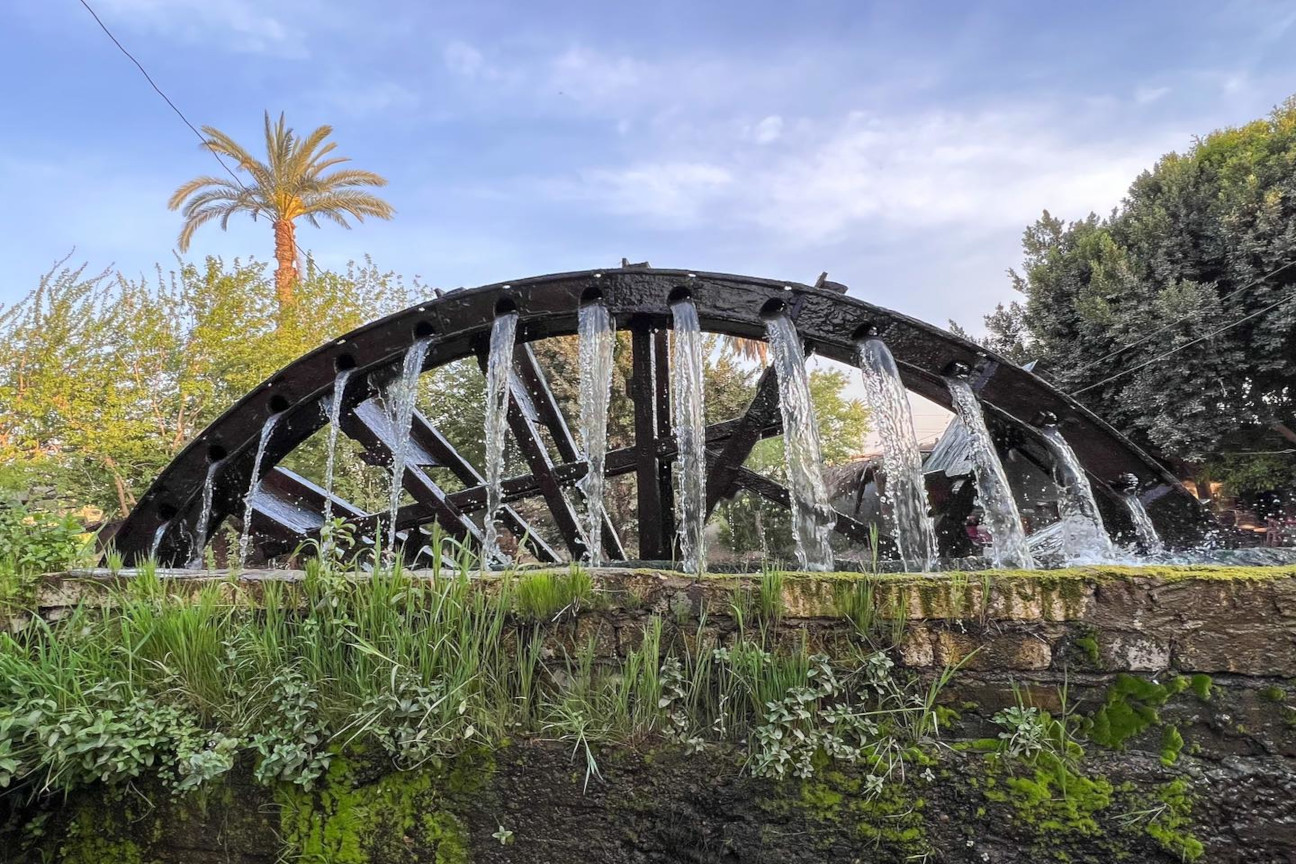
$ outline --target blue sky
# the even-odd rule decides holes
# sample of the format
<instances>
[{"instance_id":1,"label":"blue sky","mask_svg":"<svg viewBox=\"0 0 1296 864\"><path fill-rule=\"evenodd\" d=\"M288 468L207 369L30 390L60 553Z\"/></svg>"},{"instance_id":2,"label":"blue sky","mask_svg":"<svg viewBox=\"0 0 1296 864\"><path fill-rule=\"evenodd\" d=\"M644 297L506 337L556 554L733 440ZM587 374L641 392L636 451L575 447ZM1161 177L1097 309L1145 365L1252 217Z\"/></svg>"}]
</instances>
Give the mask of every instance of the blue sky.
<instances>
[{"instance_id":1,"label":"blue sky","mask_svg":"<svg viewBox=\"0 0 1296 864\"><path fill-rule=\"evenodd\" d=\"M615 263L620 260L811 281L824 269L865 299L941 323L951 316L967 324L1011 293L1004 271L1017 263L1020 231L1045 208L1073 219L1114 206L1135 174L1197 134L1261 116L1296 90L1296 6L1278 2L1000 3L729 2L583 3L329 2L325 0L90 0L101 16L197 125L211 124L256 144L263 110L282 111L299 131L331 122L342 152L392 180L386 194L400 212L394 222L301 230L299 243L327 266L370 253L379 264L445 288ZM171 261L180 218L163 206L175 185L218 167L75 0L8 0L0 8L0 73L9 84L0 103L0 189L6 202L0 233L0 302L13 302L68 251L95 270L113 265L134 276ZM212 225L198 232L191 255L270 256L269 226L243 221L224 234Z\"/></svg>"}]
</instances>

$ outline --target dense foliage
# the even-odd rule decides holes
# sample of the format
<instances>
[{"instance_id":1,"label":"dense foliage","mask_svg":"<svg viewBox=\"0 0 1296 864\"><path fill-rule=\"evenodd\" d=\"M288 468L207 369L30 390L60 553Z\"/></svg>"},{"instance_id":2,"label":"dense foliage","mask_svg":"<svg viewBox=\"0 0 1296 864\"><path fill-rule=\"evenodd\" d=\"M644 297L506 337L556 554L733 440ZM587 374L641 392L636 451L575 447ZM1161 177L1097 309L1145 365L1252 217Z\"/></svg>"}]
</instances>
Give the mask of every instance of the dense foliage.
<instances>
[{"instance_id":1,"label":"dense foliage","mask_svg":"<svg viewBox=\"0 0 1296 864\"><path fill-rule=\"evenodd\" d=\"M1123 204L1108 217L1091 216L1069 224L1047 212L1023 234L1024 266L1011 277L1025 299L986 316L991 345L1020 360L1039 359L1041 372L1135 439L1205 475L1228 481L1238 492L1292 485L1296 479L1296 460L1290 453L1254 452L1288 450L1296 440L1292 416L1296 401L1296 303L1290 302L1296 282L1296 101L1295 97L1266 118L1239 128L1219 130L1195 142L1185 153L1171 153L1134 181Z\"/></svg>"},{"instance_id":2,"label":"dense foliage","mask_svg":"<svg viewBox=\"0 0 1296 864\"><path fill-rule=\"evenodd\" d=\"M0 313L0 476L12 491L40 484L52 486L69 505L93 505L109 513L124 513L163 466L203 427L275 371L333 335L405 306L424 291L370 264L352 265L342 274L314 271L298 282L299 303L280 315L264 263L208 259L201 265L182 263L169 274L159 270L153 280L130 280L120 274L88 274L84 268L55 267L26 299Z\"/></svg>"}]
</instances>

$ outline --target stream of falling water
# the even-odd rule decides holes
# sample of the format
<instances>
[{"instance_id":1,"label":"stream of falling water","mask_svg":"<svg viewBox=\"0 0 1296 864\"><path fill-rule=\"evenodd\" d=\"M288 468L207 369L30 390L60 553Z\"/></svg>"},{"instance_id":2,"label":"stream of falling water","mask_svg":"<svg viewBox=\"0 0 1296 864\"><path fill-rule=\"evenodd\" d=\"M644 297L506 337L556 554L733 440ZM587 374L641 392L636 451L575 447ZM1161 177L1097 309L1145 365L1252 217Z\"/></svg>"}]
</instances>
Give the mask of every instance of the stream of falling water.
<instances>
[{"instance_id":1,"label":"stream of falling water","mask_svg":"<svg viewBox=\"0 0 1296 864\"><path fill-rule=\"evenodd\" d=\"M700 574L705 565L705 496L706 470L702 335L696 309L691 300L682 300L671 304L673 320L670 401L673 433L677 442L678 456L674 464L676 520L681 562L686 571Z\"/></svg>"},{"instance_id":2,"label":"stream of falling water","mask_svg":"<svg viewBox=\"0 0 1296 864\"><path fill-rule=\"evenodd\" d=\"M200 569L203 564L203 555L208 539L208 525L211 515L215 472L220 462L215 460L209 464L204 483L198 520L195 524L194 535L194 550L188 565L189 569Z\"/></svg>"},{"instance_id":3,"label":"stream of falling water","mask_svg":"<svg viewBox=\"0 0 1296 864\"><path fill-rule=\"evenodd\" d=\"M830 570L834 560L829 538L836 518L822 475L822 459L820 442L804 359L804 350L793 323L785 314L778 314L765 319L772 360L778 379L784 434L784 448L797 557L801 570Z\"/></svg>"},{"instance_id":4,"label":"stream of falling water","mask_svg":"<svg viewBox=\"0 0 1296 864\"><path fill-rule=\"evenodd\" d=\"M913 424L911 407L892 354L880 338L867 338L858 343L858 364L861 370L866 394L883 447L884 487L882 497L884 507L893 521L896 542L903 565L908 570L930 570L937 557L937 544L928 506L921 456Z\"/></svg>"},{"instance_id":5,"label":"stream of falling water","mask_svg":"<svg viewBox=\"0 0 1296 864\"><path fill-rule=\"evenodd\" d=\"M1106 531L1088 478L1076 455L1055 424L1042 427L1042 433L1055 457L1055 478L1060 492L1059 507L1061 522L1061 550L1065 563L1076 564L1110 560L1114 554L1112 543Z\"/></svg>"},{"instance_id":6,"label":"stream of falling water","mask_svg":"<svg viewBox=\"0 0 1296 864\"><path fill-rule=\"evenodd\" d=\"M392 469L388 505L388 549L394 553L396 549L397 517L404 488L403 479L409 454L411 437L410 432L418 391L418 381L433 337L423 337L411 344L404 357L401 377L396 383L391 406L391 427L389 445L392 452Z\"/></svg>"},{"instance_id":7,"label":"stream of falling water","mask_svg":"<svg viewBox=\"0 0 1296 864\"><path fill-rule=\"evenodd\" d=\"M156 561L162 540L171 523L167 521L158 526L154 533L150 544L149 557L151 560Z\"/></svg>"},{"instance_id":8,"label":"stream of falling water","mask_svg":"<svg viewBox=\"0 0 1296 864\"><path fill-rule=\"evenodd\" d=\"M260 469L269 439L281 415L276 413L268 417L261 430L248 489L244 497L244 507L241 532L239 541L238 566L240 570L245 568L250 546L252 513L255 496L260 480Z\"/></svg>"},{"instance_id":9,"label":"stream of falling water","mask_svg":"<svg viewBox=\"0 0 1296 864\"><path fill-rule=\"evenodd\" d=\"M340 414L347 384L355 369L344 369L339 371L335 378L332 397L329 408L324 487L326 495L323 507L322 525L327 529L332 518L336 444L338 438Z\"/></svg>"},{"instance_id":10,"label":"stream of falling water","mask_svg":"<svg viewBox=\"0 0 1296 864\"><path fill-rule=\"evenodd\" d=\"M1165 552L1164 544L1159 536L1147 510L1140 498L1132 492L1122 496L1126 506L1130 513L1136 537L1145 555L1156 555Z\"/></svg>"},{"instance_id":11,"label":"stream of falling water","mask_svg":"<svg viewBox=\"0 0 1296 864\"><path fill-rule=\"evenodd\" d=\"M969 383L961 378L949 377L945 381L951 394L955 411L967 430L972 453L977 494L992 541L985 552L993 567L1013 566L1023 569L1034 569L1035 565L1028 546L1018 509L1001 462L985 423L981 406Z\"/></svg>"},{"instance_id":12,"label":"stream of falling water","mask_svg":"<svg viewBox=\"0 0 1296 864\"><path fill-rule=\"evenodd\" d=\"M485 426L485 446L487 506L483 520L484 535L482 565L485 569L500 558L496 517L502 501L502 483L506 440L505 436L516 334L517 312L507 312L496 316L492 327L487 370L487 392Z\"/></svg>"},{"instance_id":13,"label":"stream of falling water","mask_svg":"<svg viewBox=\"0 0 1296 864\"><path fill-rule=\"evenodd\" d=\"M615 341L615 322L605 306L600 303L587 303L580 308L578 326L580 381L579 387L580 427L584 458L588 466L588 472L579 484L587 504L586 541L590 566L597 567L603 565L602 528L605 517L605 462L607 447L608 408L610 399Z\"/></svg>"}]
</instances>

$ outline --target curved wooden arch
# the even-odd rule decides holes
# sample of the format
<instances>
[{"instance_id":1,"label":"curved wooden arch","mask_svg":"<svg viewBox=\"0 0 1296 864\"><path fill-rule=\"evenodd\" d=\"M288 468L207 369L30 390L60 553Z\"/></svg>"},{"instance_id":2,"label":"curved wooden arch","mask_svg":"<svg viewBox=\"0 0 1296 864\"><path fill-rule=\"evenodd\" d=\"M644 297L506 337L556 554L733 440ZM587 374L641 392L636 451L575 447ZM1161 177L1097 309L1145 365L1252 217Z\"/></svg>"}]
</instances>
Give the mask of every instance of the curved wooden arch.
<instances>
[{"instance_id":1,"label":"curved wooden arch","mask_svg":"<svg viewBox=\"0 0 1296 864\"><path fill-rule=\"evenodd\" d=\"M1033 424L1043 411L1055 415L1099 493L1108 524L1127 528L1128 516L1112 486L1123 474L1137 477L1139 493L1163 539L1176 546L1199 541L1207 518L1195 498L1163 467L1087 409L1035 375L982 348L925 323L846 295L840 285L813 286L733 275L631 267L549 275L452 292L361 327L309 353L283 369L235 404L188 445L157 478L115 535L116 548L130 561L155 553L163 563L178 564L190 554L205 478L215 460L211 527L241 510L262 428L272 414L280 415L263 457L261 489L255 499L255 514L272 550L317 528L325 492L276 465L305 439L324 426L338 369L353 368L344 398L344 431L380 456L385 446L376 428L377 398L399 371L406 351L418 337L432 337L424 370L483 353L498 308L518 311L519 371L528 393L515 393L516 433L528 423L553 426L542 373L526 364L528 341L576 334L579 305L595 296L608 307L619 329L633 333L638 385L662 373L651 366L650 342L672 325L668 298L687 291L705 331L763 340L762 309L784 305L810 352L854 366L857 337L872 330L889 345L907 388L947 408L951 403L941 375L954 363L967 364L1000 448L1047 467L1053 460ZM408 472L404 483L419 503L401 510L401 531L434 521L471 535L469 514L484 507L484 489L472 466L456 463L456 454L434 428L416 423L410 433L426 464L448 465L469 488L448 496ZM758 438L778 433L777 390L763 383L745 416L710 427L710 504L739 484L777 500L782 488L744 475L740 458ZM674 455L669 432L638 402L637 447L609 454L608 473L640 472L641 481ZM506 500L550 493L584 474L578 455L557 436L559 453L535 454L532 474L505 482ZM377 531L379 518L335 500L334 511ZM843 515L837 530L853 535L857 528ZM641 509L655 503L640 481ZM661 542L647 544L663 558Z\"/></svg>"}]
</instances>

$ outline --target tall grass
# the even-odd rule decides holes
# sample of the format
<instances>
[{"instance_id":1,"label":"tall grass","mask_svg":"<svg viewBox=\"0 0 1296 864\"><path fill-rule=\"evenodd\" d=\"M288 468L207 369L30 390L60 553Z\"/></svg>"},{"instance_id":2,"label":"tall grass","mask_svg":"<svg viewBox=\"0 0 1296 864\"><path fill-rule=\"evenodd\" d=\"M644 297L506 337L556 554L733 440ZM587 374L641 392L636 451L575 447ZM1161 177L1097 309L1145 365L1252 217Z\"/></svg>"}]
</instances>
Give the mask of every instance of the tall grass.
<instances>
[{"instance_id":1,"label":"tall grass","mask_svg":"<svg viewBox=\"0 0 1296 864\"><path fill-rule=\"evenodd\" d=\"M111 589L102 608L85 606L55 624L37 621L23 634L0 636L0 780L33 791L64 789L93 780L120 781L156 770L178 789L190 788L232 767L235 752L252 752L262 781L312 784L337 754L355 746L388 754L399 767L411 767L472 745L530 738L566 741L585 762L587 783L598 779L597 752L602 745L636 746L666 737L691 747L750 746L758 729L771 723L771 707L820 685L827 659L812 657L805 642L779 646L769 619L777 617L781 575L763 574L756 630L749 630L739 605L732 610L738 629L723 641L704 615L691 634L656 616L647 619L637 646L617 658L601 655L592 639L561 649L572 629L554 617L589 604L593 588L585 571L506 578L489 585L474 582L464 554L434 539L439 567L430 578L415 578L396 562L361 574L326 558L309 562L301 582L217 582L197 588L159 579L151 567ZM929 735L936 691L895 679L884 687L860 670L878 668L864 648L856 656L837 658L842 687L819 692L812 705L835 723L855 714L896 718L884 735L904 737L903 747Z\"/></svg>"}]
</instances>

